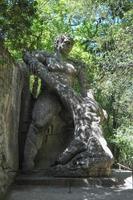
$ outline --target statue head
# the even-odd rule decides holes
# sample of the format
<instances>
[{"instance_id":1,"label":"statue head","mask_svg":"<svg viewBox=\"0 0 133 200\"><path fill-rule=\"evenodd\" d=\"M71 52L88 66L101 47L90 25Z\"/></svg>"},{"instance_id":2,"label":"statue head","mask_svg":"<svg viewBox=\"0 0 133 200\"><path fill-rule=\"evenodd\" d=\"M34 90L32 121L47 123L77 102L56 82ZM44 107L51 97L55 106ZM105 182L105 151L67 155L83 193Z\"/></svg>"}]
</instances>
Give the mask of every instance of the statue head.
<instances>
[{"instance_id":1,"label":"statue head","mask_svg":"<svg viewBox=\"0 0 133 200\"><path fill-rule=\"evenodd\" d=\"M68 35L63 34L63 35L58 36L55 40L54 46L56 51L62 54L63 56L68 55L72 48L74 44L74 42L73 38Z\"/></svg>"}]
</instances>

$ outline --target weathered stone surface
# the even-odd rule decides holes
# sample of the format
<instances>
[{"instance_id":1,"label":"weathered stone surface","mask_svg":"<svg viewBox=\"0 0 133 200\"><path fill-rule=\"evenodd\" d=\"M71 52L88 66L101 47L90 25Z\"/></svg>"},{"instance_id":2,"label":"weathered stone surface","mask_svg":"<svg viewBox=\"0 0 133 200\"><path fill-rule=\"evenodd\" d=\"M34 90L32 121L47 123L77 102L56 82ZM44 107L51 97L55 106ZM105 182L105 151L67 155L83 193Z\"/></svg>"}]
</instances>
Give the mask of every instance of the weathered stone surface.
<instances>
[{"instance_id":1,"label":"weathered stone surface","mask_svg":"<svg viewBox=\"0 0 133 200\"><path fill-rule=\"evenodd\" d=\"M0 44L0 196L5 192L9 184L12 182L15 172L18 168L18 131L19 121L20 103L21 99L22 79L21 74L18 66L15 65L14 62L11 57L7 50L5 50Z\"/></svg>"},{"instance_id":2,"label":"weathered stone surface","mask_svg":"<svg viewBox=\"0 0 133 200\"><path fill-rule=\"evenodd\" d=\"M77 95L75 91L72 88L69 81L68 81L70 74L79 74L72 64L65 61L59 60L62 55L63 48L67 49L66 37L62 37L61 40L62 44L58 43L57 50L57 56L47 56L44 52L32 53L33 54L25 53L24 60L32 73L38 76L45 83L52 93L56 94L59 98L61 103L66 107L73 120L74 126L70 143L68 145L55 162L54 167L49 170L53 176L100 176L109 174L111 166L113 162L113 156L111 152L107 146L107 144L102 134L102 131L100 125L101 120L102 110L94 99L93 95L91 95L89 91L85 91L83 96ZM44 111L43 104L39 104L43 108L41 112L37 111L33 114L36 115L36 121L33 117L33 122L31 128L28 133L28 137L26 145L25 157L27 161L27 165L29 168L34 167L34 159L37 153L37 140L39 132L39 128L46 127L47 122L50 123L51 118L45 117L51 114L54 115L53 111L46 112L44 116L43 109ZM40 120L38 124L38 117ZM51 104L52 106L54 102ZM56 108L56 106L52 109Z\"/></svg>"},{"instance_id":3,"label":"weathered stone surface","mask_svg":"<svg viewBox=\"0 0 133 200\"><path fill-rule=\"evenodd\" d=\"M68 145L71 139L72 139L72 135L70 127L66 127L66 125L59 115L55 115L47 132L47 134L44 129L43 131L45 132L42 132L43 138L42 146L41 147L37 154L36 158L35 159L35 169L40 170L48 169L54 162L58 157L65 149Z\"/></svg>"}]
</instances>

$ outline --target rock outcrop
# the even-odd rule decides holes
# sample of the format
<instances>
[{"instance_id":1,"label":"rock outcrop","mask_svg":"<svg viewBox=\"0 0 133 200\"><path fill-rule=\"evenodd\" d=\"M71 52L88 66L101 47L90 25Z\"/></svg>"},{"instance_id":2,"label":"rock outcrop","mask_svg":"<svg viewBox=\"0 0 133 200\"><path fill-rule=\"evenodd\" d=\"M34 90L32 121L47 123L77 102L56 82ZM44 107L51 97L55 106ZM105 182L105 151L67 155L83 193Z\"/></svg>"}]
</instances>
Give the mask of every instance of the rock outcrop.
<instances>
[{"instance_id":1,"label":"rock outcrop","mask_svg":"<svg viewBox=\"0 0 133 200\"><path fill-rule=\"evenodd\" d=\"M19 125L20 105L21 101L22 81L23 83L22 78L19 68L14 62L9 53L1 44L0 47L0 197L4 194L7 188L12 181L16 171L18 170L18 131Z\"/></svg>"}]
</instances>

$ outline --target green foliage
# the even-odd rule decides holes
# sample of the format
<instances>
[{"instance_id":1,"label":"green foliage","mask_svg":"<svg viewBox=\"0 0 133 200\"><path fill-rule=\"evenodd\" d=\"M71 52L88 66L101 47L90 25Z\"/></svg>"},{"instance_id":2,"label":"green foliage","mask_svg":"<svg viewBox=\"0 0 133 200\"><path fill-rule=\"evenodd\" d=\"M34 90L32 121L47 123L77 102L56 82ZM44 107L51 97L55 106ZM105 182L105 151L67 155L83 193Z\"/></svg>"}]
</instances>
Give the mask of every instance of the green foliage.
<instances>
[{"instance_id":1,"label":"green foliage","mask_svg":"<svg viewBox=\"0 0 133 200\"><path fill-rule=\"evenodd\" d=\"M133 131L133 126L129 125L128 127L122 125L122 126L118 128L115 136L111 141L113 143L119 148L119 153L118 162L123 163L121 164L127 165L131 167L132 167L133 163L133 134L132 135Z\"/></svg>"},{"instance_id":2,"label":"green foliage","mask_svg":"<svg viewBox=\"0 0 133 200\"><path fill-rule=\"evenodd\" d=\"M19 57L18 51L28 48L29 44L30 43L29 38L32 33L30 28L32 25L33 19L35 16L35 2L31 0L20 0L22 1L17 0L13 0L9 1L5 0L2 0L0 3L0 32L3 37L5 40L5 42L9 49L13 51L11 52L18 57Z\"/></svg>"}]
</instances>

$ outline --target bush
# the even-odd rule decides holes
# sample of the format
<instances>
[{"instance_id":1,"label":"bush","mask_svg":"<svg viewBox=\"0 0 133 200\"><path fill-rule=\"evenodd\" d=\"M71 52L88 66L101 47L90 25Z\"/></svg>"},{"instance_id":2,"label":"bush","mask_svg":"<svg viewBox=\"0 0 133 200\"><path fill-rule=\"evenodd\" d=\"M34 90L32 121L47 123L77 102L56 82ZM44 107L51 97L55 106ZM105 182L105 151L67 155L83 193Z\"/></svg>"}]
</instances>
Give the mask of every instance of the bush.
<instances>
[{"instance_id":1,"label":"bush","mask_svg":"<svg viewBox=\"0 0 133 200\"><path fill-rule=\"evenodd\" d=\"M119 151L117 159L117 163L118 162L127 166L132 167L133 165L133 126L129 125L130 126L122 126L117 129L113 139L111 139L111 143L113 143L118 150Z\"/></svg>"}]
</instances>

